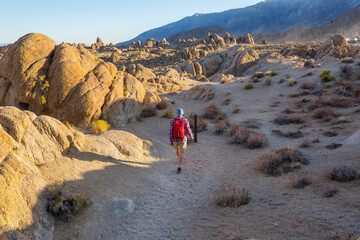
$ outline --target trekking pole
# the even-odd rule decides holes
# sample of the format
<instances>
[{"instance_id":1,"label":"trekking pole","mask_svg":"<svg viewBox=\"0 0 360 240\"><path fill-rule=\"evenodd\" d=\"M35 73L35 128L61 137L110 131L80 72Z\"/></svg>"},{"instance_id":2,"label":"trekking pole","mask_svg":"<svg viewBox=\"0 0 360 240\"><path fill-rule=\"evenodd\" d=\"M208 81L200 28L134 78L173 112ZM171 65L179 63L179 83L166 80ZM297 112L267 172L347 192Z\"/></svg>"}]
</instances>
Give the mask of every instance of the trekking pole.
<instances>
[{"instance_id":1,"label":"trekking pole","mask_svg":"<svg viewBox=\"0 0 360 240\"><path fill-rule=\"evenodd\" d=\"M194 142L197 143L197 115L194 115Z\"/></svg>"}]
</instances>

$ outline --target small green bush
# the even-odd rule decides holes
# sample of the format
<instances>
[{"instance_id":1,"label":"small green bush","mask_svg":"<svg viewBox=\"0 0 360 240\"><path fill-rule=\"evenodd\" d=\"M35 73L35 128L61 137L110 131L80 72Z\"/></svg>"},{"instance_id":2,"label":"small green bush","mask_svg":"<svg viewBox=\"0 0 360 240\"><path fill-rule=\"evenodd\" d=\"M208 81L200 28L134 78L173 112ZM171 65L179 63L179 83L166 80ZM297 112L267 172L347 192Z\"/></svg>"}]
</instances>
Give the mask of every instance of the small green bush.
<instances>
[{"instance_id":1,"label":"small green bush","mask_svg":"<svg viewBox=\"0 0 360 240\"><path fill-rule=\"evenodd\" d=\"M251 83L247 83L244 87L244 89L248 90L253 88L253 84Z\"/></svg>"},{"instance_id":2,"label":"small green bush","mask_svg":"<svg viewBox=\"0 0 360 240\"><path fill-rule=\"evenodd\" d=\"M273 71L267 71L266 74L268 76L276 76L277 74L277 72Z\"/></svg>"},{"instance_id":3,"label":"small green bush","mask_svg":"<svg viewBox=\"0 0 360 240\"><path fill-rule=\"evenodd\" d=\"M172 110L171 106L168 110L166 110L163 116L164 117L170 119L174 118L173 108Z\"/></svg>"},{"instance_id":4,"label":"small green bush","mask_svg":"<svg viewBox=\"0 0 360 240\"><path fill-rule=\"evenodd\" d=\"M45 105L47 101L46 102L46 97L43 95L41 95L40 98L40 103L43 105Z\"/></svg>"},{"instance_id":5,"label":"small green bush","mask_svg":"<svg viewBox=\"0 0 360 240\"><path fill-rule=\"evenodd\" d=\"M332 72L329 70L322 70L324 71L320 74L319 75L320 78L322 82L326 82L325 83L335 80L336 78L335 76L330 74Z\"/></svg>"},{"instance_id":6,"label":"small green bush","mask_svg":"<svg viewBox=\"0 0 360 240\"><path fill-rule=\"evenodd\" d=\"M91 123L91 127L94 133L97 133L106 131L110 126L110 124L109 124L104 120L96 120Z\"/></svg>"}]
</instances>

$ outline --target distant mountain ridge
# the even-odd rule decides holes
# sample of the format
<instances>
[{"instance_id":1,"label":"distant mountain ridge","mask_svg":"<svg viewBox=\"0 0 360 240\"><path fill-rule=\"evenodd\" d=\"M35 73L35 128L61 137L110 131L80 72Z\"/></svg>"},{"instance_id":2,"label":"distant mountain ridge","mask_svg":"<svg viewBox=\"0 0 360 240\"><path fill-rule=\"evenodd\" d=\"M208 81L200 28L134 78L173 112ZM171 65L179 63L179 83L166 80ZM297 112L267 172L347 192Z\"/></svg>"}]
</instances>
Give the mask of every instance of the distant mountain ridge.
<instances>
[{"instance_id":1,"label":"distant mountain ridge","mask_svg":"<svg viewBox=\"0 0 360 240\"><path fill-rule=\"evenodd\" d=\"M254 34L265 33L273 33L282 32L295 27L301 24L305 27L312 27L326 24L332 20L337 18L350 11L360 4L360 0L266 0L255 5L243 8L233 9L218 13L202 14L194 14L194 15L152 30L146 31L135 38L125 42L119 43L116 45L125 45L138 40L143 42L150 38L154 38L158 39L167 38L173 34L201 27L213 25L218 25L227 29L236 35L242 34L249 32Z\"/></svg>"},{"instance_id":2,"label":"distant mountain ridge","mask_svg":"<svg viewBox=\"0 0 360 240\"><path fill-rule=\"evenodd\" d=\"M166 40L171 43L175 43L180 39L189 39L196 38L198 39L206 37L209 32L219 34L217 35L224 36L226 32L228 32L230 31L220 26L213 25L215 26L211 26L201 27L197 28L186 31L183 31L172 35Z\"/></svg>"},{"instance_id":3,"label":"distant mountain ridge","mask_svg":"<svg viewBox=\"0 0 360 240\"><path fill-rule=\"evenodd\" d=\"M261 34L253 36L257 42L258 41L265 39L271 42L277 42L282 40L289 41L304 41L325 40L336 34L344 35L343 36L350 39L355 37L360 36L360 5L349 12L343 15L339 18L335 19L324 25L310 28L305 28L301 26L282 32L275 34Z\"/></svg>"}]
</instances>

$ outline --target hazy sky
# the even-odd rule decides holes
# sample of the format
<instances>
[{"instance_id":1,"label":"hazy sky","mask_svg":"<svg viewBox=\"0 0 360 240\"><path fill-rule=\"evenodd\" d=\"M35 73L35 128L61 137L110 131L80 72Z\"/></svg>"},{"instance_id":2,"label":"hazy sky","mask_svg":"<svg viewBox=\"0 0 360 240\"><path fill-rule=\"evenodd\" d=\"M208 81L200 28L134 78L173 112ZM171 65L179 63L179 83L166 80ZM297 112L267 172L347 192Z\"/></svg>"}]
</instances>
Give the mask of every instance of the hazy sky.
<instances>
[{"instance_id":1,"label":"hazy sky","mask_svg":"<svg viewBox=\"0 0 360 240\"><path fill-rule=\"evenodd\" d=\"M104 43L116 43L129 40L135 37L141 33L148 30L165 25L196 13L202 13L219 12L230 9L243 7L255 4L262 0L165 0L132 0L128 1L116 0L28 0L0 0L0 43L12 43L22 36L28 33L33 32L43 33L53 39L58 43L64 42L77 43L83 42L89 44L95 42L97 36L101 37Z\"/></svg>"}]
</instances>

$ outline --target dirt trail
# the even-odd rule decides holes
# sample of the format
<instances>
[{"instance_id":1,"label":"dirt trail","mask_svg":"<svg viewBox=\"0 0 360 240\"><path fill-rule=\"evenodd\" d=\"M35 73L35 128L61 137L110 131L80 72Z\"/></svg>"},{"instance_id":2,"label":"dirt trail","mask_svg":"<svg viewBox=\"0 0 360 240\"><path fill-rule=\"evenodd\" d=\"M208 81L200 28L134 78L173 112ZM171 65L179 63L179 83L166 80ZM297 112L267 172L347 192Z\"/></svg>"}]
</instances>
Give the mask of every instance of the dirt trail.
<instances>
[{"instance_id":1,"label":"dirt trail","mask_svg":"<svg viewBox=\"0 0 360 240\"><path fill-rule=\"evenodd\" d=\"M314 152L312 148L305 153L310 157L311 165L303 167L314 175L314 184L303 190L296 190L289 187L289 177L285 175L276 178L264 176L255 169L257 159L275 148L289 146L289 140L280 138L271 134L272 127L269 122L278 113L268 108L273 101L273 96L264 92L261 101L251 113L242 113L240 119L257 118L261 122L259 131L267 134L270 144L266 149L250 150L243 147L227 144L227 136L214 136L211 123L208 131L199 134L199 143L189 145L185 155L182 174L176 174L177 160L174 149L168 143L167 135L169 120L157 117L128 125L123 130L131 132L141 138L151 140L154 145L153 155L156 161L148 168L134 168L113 162L104 165L104 171L95 171L85 176L85 180L73 183L74 186L88 193L94 201L94 207L79 216L72 224L57 224L54 234L55 239L172 239L228 239L235 234L242 233L250 238L261 239L322 239L337 232L348 233L360 228L360 218L359 201L348 195L347 189L351 189L353 185L346 185L342 195L334 199L324 199L321 192L330 185L323 178L324 163L328 164L335 161L327 159L330 153L327 149ZM212 194L219 186L228 184L249 190L252 200L249 204L236 209L215 207L212 203ZM113 216L110 203L114 197L125 197L133 199L135 203L135 211L127 216ZM188 112L200 112L209 102L197 102L184 100L178 95L174 95L177 104L173 108L181 106ZM333 158L358 159L360 152L353 148L351 153L347 152L345 158L340 151L331 152ZM233 87L229 86L217 95L220 99ZM238 101L245 101L249 97L244 94ZM72 163L76 164L76 155Z\"/></svg>"}]
</instances>

